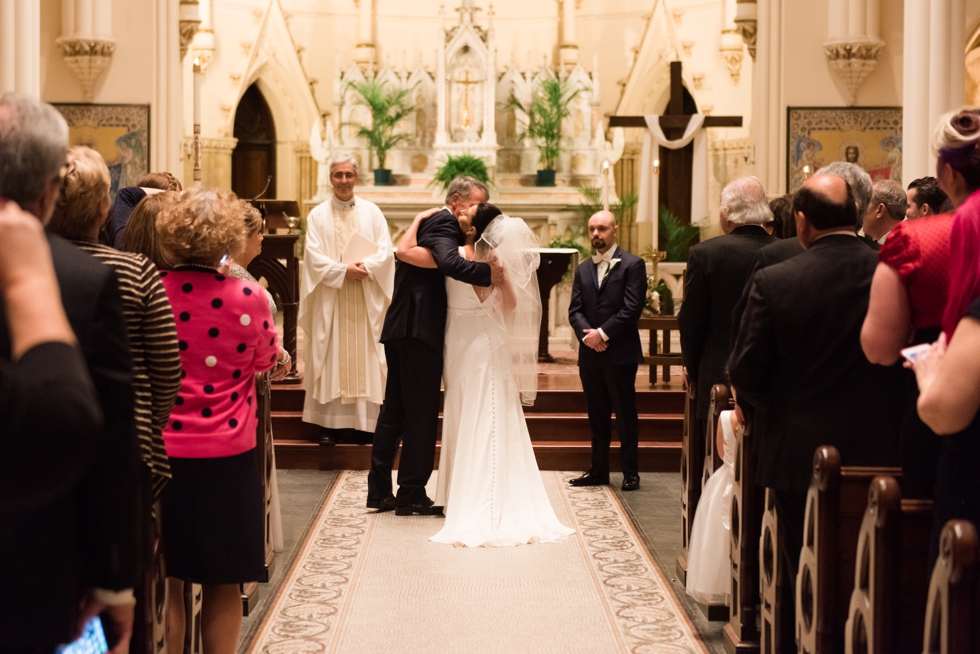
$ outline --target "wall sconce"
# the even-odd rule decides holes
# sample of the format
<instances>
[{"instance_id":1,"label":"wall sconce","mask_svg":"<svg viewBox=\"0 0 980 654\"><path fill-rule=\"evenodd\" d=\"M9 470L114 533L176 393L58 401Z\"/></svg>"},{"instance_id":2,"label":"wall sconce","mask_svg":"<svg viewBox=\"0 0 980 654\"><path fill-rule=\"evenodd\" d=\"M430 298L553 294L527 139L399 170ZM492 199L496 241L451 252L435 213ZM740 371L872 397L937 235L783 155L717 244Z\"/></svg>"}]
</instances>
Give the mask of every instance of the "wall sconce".
<instances>
[{"instance_id":1,"label":"wall sconce","mask_svg":"<svg viewBox=\"0 0 980 654\"><path fill-rule=\"evenodd\" d=\"M653 174L655 174L659 175L660 171L660 163L659 159L655 159L653 163Z\"/></svg>"},{"instance_id":2,"label":"wall sconce","mask_svg":"<svg viewBox=\"0 0 980 654\"><path fill-rule=\"evenodd\" d=\"M810 165L805 165L803 168L803 177L804 181L808 180L812 175L812 170Z\"/></svg>"}]
</instances>

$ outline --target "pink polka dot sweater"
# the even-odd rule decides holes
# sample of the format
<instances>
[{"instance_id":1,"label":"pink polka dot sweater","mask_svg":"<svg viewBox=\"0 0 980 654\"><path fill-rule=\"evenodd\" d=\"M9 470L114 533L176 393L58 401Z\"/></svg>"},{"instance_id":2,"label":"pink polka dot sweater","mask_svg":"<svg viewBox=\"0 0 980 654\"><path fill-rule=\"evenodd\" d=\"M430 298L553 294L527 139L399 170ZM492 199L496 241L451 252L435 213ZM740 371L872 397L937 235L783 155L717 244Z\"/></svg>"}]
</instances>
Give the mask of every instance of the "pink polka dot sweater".
<instances>
[{"instance_id":1,"label":"pink polka dot sweater","mask_svg":"<svg viewBox=\"0 0 980 654\"><path fill-rule=\"evenodd\" d=\"M175 315L183 374L180 392L163 435L168 456L182 458L214 458L238 455L255 447L256 407L254 374L268 371L275 366L279 350L278 334L262 289L259 285L201 269L182 268L160 274Z\"/></svg>"}]
</instances>

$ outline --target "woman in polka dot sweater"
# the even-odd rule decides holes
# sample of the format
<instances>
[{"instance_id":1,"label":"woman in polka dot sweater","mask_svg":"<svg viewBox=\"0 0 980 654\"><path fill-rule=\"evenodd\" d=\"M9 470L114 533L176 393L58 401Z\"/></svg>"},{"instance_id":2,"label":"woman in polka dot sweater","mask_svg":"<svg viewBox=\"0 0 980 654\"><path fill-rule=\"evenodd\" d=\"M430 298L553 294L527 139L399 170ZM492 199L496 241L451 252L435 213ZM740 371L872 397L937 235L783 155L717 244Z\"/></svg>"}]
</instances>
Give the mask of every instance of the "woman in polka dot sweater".
<instances>
[{"instance_id":1,"label":"woman in polka dot sweater","mask_svg":"<svg viewBox=\"0 0 980 654\"><path fill-rule=\"evenodd\" d=\"M256 427L255 374L273 369L279 355L278 335L261 286L222 275L217 270L224 255L236 256L244 246L245 234L237 199L226 191L189 189L177 203L162 212L156 221L160 244L175 264L174 270L161 274L175 314L184 377L169 424L163 434L174 478L163 495L163 532L170 585L170 642L184 642L183 583L203 584L203 638L205 652L235 652L241 618L239 583L265 581L262 492L256 458Z\"/></svg>"}]
</instances>

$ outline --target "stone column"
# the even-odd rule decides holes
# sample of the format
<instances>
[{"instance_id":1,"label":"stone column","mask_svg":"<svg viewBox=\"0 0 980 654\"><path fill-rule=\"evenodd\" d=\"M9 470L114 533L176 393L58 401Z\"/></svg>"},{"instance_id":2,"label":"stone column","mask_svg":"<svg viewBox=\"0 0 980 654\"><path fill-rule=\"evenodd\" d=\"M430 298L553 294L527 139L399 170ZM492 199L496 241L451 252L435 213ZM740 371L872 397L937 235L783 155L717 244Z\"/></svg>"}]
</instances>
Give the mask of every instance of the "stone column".
<instances>
[{"instance_id":1,"label":"stone column","mask_svg":"<svg viewBox=\"0 0 980 654\"><path fill-rule=\"evenodd\" d=\"M579 62L579 55L576 30L576 10L581 0L559 0L562 9L561 14L562 27L561 32L561 44L559 52L559 63L562 69L569 73Z\"/></svg>"},{"instance_id":2,"label":"stone column","mask_svg":"<svg viewBox=\"0 0 980 654\"><path fill-rule=\"evenodd\" d=\"M376 62L376 50L373 33L374 11L374 0L354 0L359 9L357 28L357 42L355 54L355 62L365 73L369 70L373 70Z\"/></svg>"},{"instance_id":3,"label":"stone column","mask_svg":"<svg viewBox=\"0 0 980 654\"><path fill-rule=\"evenodd\" d=\"M495 31L493 23L492 7L489 14L490 20L487 32L487 47L488 51L486 71L487 77L484 96L484 122L482 140L485 145L492 146L497 146L497 136L495 128L496 110L496 90L497 82L496 59ZM494 161L489 163L495 164L495 156Z\"/></svg>"},{"instance_id":4,"label":"stone column","mask_svg":"<svg viewBox=\"0 0 980 654\"><path fill-rule=\"evenodd\" d=\"M962 105L964 101L965 59L963 51L965 40L965 11L964 0L905 0L904 62L903 81L903 183L928 175L936 175L936 160L931 151L931 135L941 115Z\"/></svg>"},{"instance_id":5,"label":"stone column","mask_svg":"<svg viewBox=\"0 0 980 654\"><path fill-rule=\"evenodd\" d=\"M117 43L112 37L112 0L62 0L62 35L57 41L67 65L78 77L81 84L85 101L90 102L94 99L95 85L104 70L110 65Z\"/></svg>"},{"instance_id":6,"label":"stone column","mask_svg":"<svg viewBox=\"0 0 980 654\"><path fill-rule=\"evenodd\" d=\"M859 87L876 66L878 57L885 43L879 38L879 26L880 0L830 0L828 7L828 39L824 45L825 54L831 66L846 86L848 103L852 105L856 103L856 94Z\"/></svg>"},{"instance_id":7,"label":"stone column","mask_svg":"<svg viewBox=\"0 0 980 654\"><path fill-rule=\"evenodd\" d=\"M40 3L36 0L0 0L0 93L14 92L29 96L36 99L40 99Z\"/></svg>"},{"instance_id":8,"label":"stone column","mask_svg":"<svg viewBox=\"0 0 980 654\"><path fill-rule=\"evenodd\" d=\"M734 83L738 84L740 78L744 48L741 32L736 26L735 20L737 16L737 12L735 0L723 0L722 11L722 30L719 51L726 63Z\"/></svg>"},{"instance_id":9,"label":"stone column","mask_svg":"<svg viewBox=\"0 0 980 654\"><path fill-rule=\"evenodd\" d=\"M784 171L784 155L781 150L781 135L785 132L783 118L785 111L781 89L782 73L782 26L780 0L760 0L755 4L756 12L755 66L753 70L753 92L751 122L751 133L755 162L755 175L759 178L770 195L781 194L785 186Z\"/></svg>"},{"instance_id":10,"label":"stone column","mask_svg":"<svg viewBox=\"0 0 980 654\"><path fill-rule=\"evenodd\" d=\"M151 148L150 171L168 171L175 174L182 169L182 142L183 138L182 101L182 72L180 50L180 9L178 0L156 0L153 7L154 43L156 65L151 110ZM190 180L184 179L185 186L190 186Z\"/></svg>"},{"instance_id":11,"label":"stone column","mask_svg":"<svg viewBox=\"0 0 980 654\"><path fill-rule=\"evenodd\" d=\"M435 78L437 101L437 127L435 141L435 146L444 146L449 143L447 124L448 112L448 73L446 65L446 41L447 33L444 9L440 9L441 21L441 27L437 33L438 44L437 55L437 69Z\"/></svg>"}]
</instances>

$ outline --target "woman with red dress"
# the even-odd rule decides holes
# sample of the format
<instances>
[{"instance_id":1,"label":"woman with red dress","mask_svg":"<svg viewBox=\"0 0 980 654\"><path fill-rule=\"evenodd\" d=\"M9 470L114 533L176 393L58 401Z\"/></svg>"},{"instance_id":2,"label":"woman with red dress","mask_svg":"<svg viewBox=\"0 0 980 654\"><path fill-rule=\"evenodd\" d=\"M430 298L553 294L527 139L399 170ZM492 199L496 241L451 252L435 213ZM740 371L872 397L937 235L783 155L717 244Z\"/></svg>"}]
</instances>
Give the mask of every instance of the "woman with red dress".
<instances>
[{"instance_id":1,"label":"woman with red dress","mask_svg":"<svg viewBox=\"0 0 980 654\"><path fill-rule=\"evenodd\" d=\"M951 254L950 245L955 216L965 213L977 215L975 204L980 198L970 196L980 188L980 162L955 157L951 160L944 159L942 153L956 151L963 138L953 125L965 115L977 118L975 110L945 115L933 137L933 147L940 155L938 170L939 184L959 209L956 214L945 214L906 221L898 225L889 235L879 254L879 262L872 284L868 313L861 334L862 347L870 362L883 365L894 365L900 358L900 350L909 345L936 342L943 325L943 315L949 295ZM920 420L915 408L919 390L911 374L908 380L908 394L901 436L901 455L906 497L931 498L935 489L937 467L942 440Z\"/></svg>"}]
</instances>

